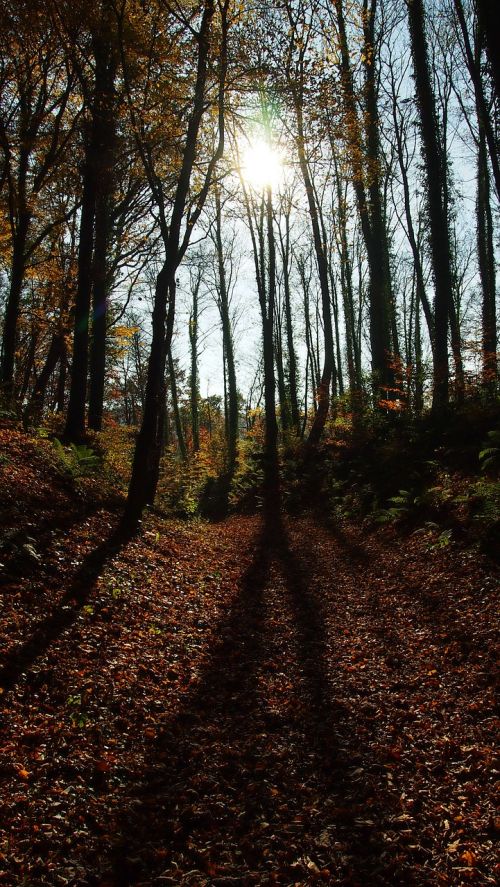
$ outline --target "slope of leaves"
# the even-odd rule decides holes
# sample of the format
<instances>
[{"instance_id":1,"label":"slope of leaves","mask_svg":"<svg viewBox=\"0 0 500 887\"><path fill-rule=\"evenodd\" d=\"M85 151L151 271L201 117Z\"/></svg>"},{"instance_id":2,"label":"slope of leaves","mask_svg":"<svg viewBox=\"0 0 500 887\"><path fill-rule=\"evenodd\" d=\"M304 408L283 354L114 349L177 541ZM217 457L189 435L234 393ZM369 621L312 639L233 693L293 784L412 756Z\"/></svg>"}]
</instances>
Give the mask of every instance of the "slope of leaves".
<instances>
[{"instance_id":1,"label":"slope of leaves","mask_svg":"<svg viewBox=\"0 0 500 887\"><path fill-rule=\"evenodd\" d=\"M347 524L328 528L309 515L270 526L255 516L234 517L220 524L163 522L149 516L140 536L126 542L114 533L118 514L102 507L92 513L73 509L74 520L44 539L36 566L27 559L10 562L2 616L3 653L0 763L3 816L0 850L0 883L8 885L221 885L244 884L446 885L495 883L494 741L498 728L493 705L493 662L498 571L484 557L453 545L430 549L422 535L408 536L403 547L393 526L368 533ZM25 448L23 462L31 481L22 487L15 447L7 450L18 502L40 483L39 497L30 499L30 521L51 520L59 528L61 510L71 514L71 498Z\"/></svg>"}]
</instances>

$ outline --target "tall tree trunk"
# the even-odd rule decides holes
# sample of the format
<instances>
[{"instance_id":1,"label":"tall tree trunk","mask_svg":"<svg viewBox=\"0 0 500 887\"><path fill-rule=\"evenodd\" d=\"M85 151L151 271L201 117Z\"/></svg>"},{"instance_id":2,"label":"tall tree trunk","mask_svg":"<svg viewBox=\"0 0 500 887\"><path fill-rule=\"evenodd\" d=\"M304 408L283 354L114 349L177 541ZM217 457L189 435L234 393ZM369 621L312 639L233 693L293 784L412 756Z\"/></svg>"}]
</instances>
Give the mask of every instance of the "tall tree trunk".
<instances>
[{"instance_id":1,"label":"tall tree trunk","mask_svg":"<svg viewBox=\"0 0 500 887\"><path fill-rule=\"evenodd\" d=\"M342 193L341 179L336 156L334 155L336 206L334 213L337 222L336 229L337 248L340 255L340 281L344 313L345 335L351 406L352 410L356 413L361 409L360 399L362 383L361 376L361 358L357 335L354 308L354 293L352 275L352 267L347 234L346 203L346 195Z\"/></svg>"},{"instance_id":2,"label":"tall tree trunk","mask_svg":"<svg viewBox=\"0 0 500 887\"><path fill-rule=\"evenodd\" d=\"M274 345L278 392L278 396L280 408L281 429L286 432L291 428L291 416L290 412L286 386L282 326L282 317L277 316L275 326Z\"/></svg>"},{"instance_id":3,"label":"tall tree trunk","mask_svg":"<svg viewBox=\"0 0 500 887\"><path fill-rule=\"evenodd\" d=\"M290 285L290 261L291 257L290 234L290 211L285 212L285 236L280 235L280 242L283 271L284 310L285 314L286 333L288 364L288 388L290 404L291 424L298 434L300 420L297 390L297 379L298 375L296 351L295 350Z\"/></svg>"},{"instance_id":4,"label":"tall tree trunk","mask_svg":"<svg viewBox=\"0 0 500 887\"><path fill-rule=\"evenodd\" d=\"M199 312L198 299L201 277L197 277L192 293L192 308L189 320L190 364L191 362L189 386L190 390L191 426L193 448L193 452L198 452L200 448L199 419L199 389L198 366L198 318Z\"/></svg>"},{"instance_id":5,"label":"tall tree trunk","mask_svg":"<svg viewBox=\"0 0 500 887\"><path fill-rule=\"evenodd\" d=\"M19 393L19 399L20 403L23 403L30 385L31 376L34 370L38 341L38 331L32 326L29 336L29 344L25 360L25 363L23 371L23 379Z\"/></svg>"},{"instance_id":6,"label":"tall tree trunk","mask_svg":"<svg viewBox=\"0 0 500 887\"><path fill-rule=\"evenodd\" d=\"M91 133L86 146L83 179L83 189L80 222L78 256L78 274L74 316L73 345L70 391L64 437L66 441L81 442L85 436L85 416L87 384L89 333L89 320L91 304L92 274L92 264L96 192L96 182L95 167L97 152L97 134L94 120L91 127Z\"/></svg>"},{"instance_id":7,"label":"tall tree trunk","mask_svg":"<svg viewBox=\"0 0 500 887\"><path fill-rule=\"evenodd\" d=\"M175 367L171 351L169 348L168 355L169 387L170 388L175 427L180 455L183 462L187 464L188 458L188 454L180 412ZM164 422L162 422L162 439L159 444L161 446L163 439Z\"/></svg>"},{"instance_id":8,"label":"tall tree trunk","mask_svg":"<svg viewBox=\"0 0 500 887\"><path fill-rule=\"evenodd\" d=\"M363 12L364 42L363 60L365 79L365 113L367 188L369 200L370 229L370 336L375 386L388 388L386 398L391 399L394 382L393 361L398 349L395 325L388 238L383 208L381 174L380 124L378 108L375 28L377 0L364 0Z\"/></svg>"},{"instance_id":9,"label":"tall tree trunk","mask_svg":"<svg viewBox=\"0 0 500 887\"><path fill-rule=\"evenodd\" d=\"M18 325L19 321L22 290L25 272L25 257L28 234L31 218L30 212L26 209L20 211L16 229L14 234L9 293L7 298L2 341L1 388L8 401L14 397L14 372Z\"/></svg>"},{"instance_id":10,"label":"tall tree trunk","mask_svg":"<svg viewBox=\"0 0 500 887\"><path fill-rule=\"evenodd\" d=\"M221 319L224 352L227 371L227 436L228 458L228 475L234 474L238 455L238 425L239 419L237 382L232 327L231 322L223 242L222 235L222 213L219 188L215 191L216 209L216 227L215 231L219 289L219 308Z\"/></svg>"},{"instance_id":11,"label":"tall tree trunk","mask_svg":"<svg viewBox=\"0 0 500 887\"><path fill-rule=\"evenodd\" d=\"M350 158L352 181L369 268L370 335L372 370L375 397L378 402L382 387L388 397L393 386L393 378L391 354L391 333L389 315L391 285L388 258L387 235L383 216L380 183L380 152L378 128L378 110L376 92L373 37L375 6L373 2L369 15L365 4L365 87L366 149L363 143L349 50L343 4L343 0L333 0L340 43L340 67L346 136Z\"/></svg>"},{"instance_id":12,"label":"tall tree trunk","mask_svg":"<svg viewBox=\"0 0 500 887\"><path fill-rule=\"evenodd\" d=\"M414 407L416 415L419 416L423 413L423 393L424 371L422 357L421 322L420 319L420 302L417 296L415 300L415 344L414 348L415 360L415 384Z\"/></svg>"},{"instance_id":13,"label":"tall tree trunk","mask_svg":"<svg viewBox=\"0 0 500 887\"><path fill-rule=\"evenodd\" d=\"M320 286L325 350L323 368L318 393L318 408L308 436L308 446L314 446L318 444L324 429L330 405L330 387L333 373L335 372L333 335L328 274L328 262L323 241L321 235L319 215L305 150L305 144L302 97L294 87L293 92L295 116L297 125L296 144L299 162L307 198Z\"/></svg>"},{"instance_id":14,"label":"tall tree trunk","mask_svg":"<svg viewBox=\"0 0 500 887\"><path fill-rule=\"evenodd\" d=\"M55 403L55 410L60 414L64 413L65 409L66 381L67 377L68 361L66 339L63 337L61 354L59 364L59 371L57 381Z\"/></svg>"},{"instance_id":15,"label":"tall tree trunk","mask_svg":"<svg viewBox=\"0 0 500 887\"><path fill-rule=\"evenodd\" d=\"M273 512L277 506L279 497L279 466L277 445L278 441L278 425L276 417L276 405L275 401L276 385L274 369L274 322L276 298L276 255L273 222L272 190L268 185L266 189L265 200L268 254L268 283L267 306L262 304L264 367L265 434L264 472L265 494L265 503L268 510Z\"/></svg>"},{"instance_id":16,"label":"tall tree trunk","mask_svg":"<svg viewBox=\"0 0 500 887\"><path fill-rule=\"evenodd\" d=\"M467 66L474 88L477 115L488 150L498 199L500 200L500 165L498 143L495 137L495 127L491 117L483 86L483 73L481 67L481 46L477 47L474 54L466 22L462 0L454 0L454 5L462 36ZM496 46L496 53L500 52L500 40L498 33L494 36L493 20L496 15L496 30L500 29L500 15L497 4L496 14L493 8L493 3L479 1L478 5L479 9L478 36L481 43L483 34L486 38L487 53L490 54L490 40L494 39ZM493 61L492 72L496 78L500 65L497 57ZM497 106L500 101L499 84L495 82Z\"/></svg>"},{"instance_id":17,"label":"tall tree trunk","mask_svg":"<svg viewBox=\"0 0 500 887\"><path fill-rule=\"evenodd\" d=\"M95 221L95 240L92 273L93 294L92 307L92 334L90 354L90 361L88 426L93 430L101 431L102 425L105 380L106 342L108 320L107 301L110 287L108 255L112 233L112 222L111 209L114 190L114 164L116 145L116 118L115 79L118 59L116 45L107 21L103 35L94 37L93 46L96 59L96 74L101 84L97 97L96 112L98 155L96 162L96 173L98 181L96 192Z\"/></svg>"},{"instance_id":18,"label":"tall tree trunk","mask_svg":"<svg viewBox=\"0 0 500 887\"><path fill-rule=\"evenodd\" d=\"M62 359L64 351L64 333L60 331L53 334L44 365L41 371L25 410L23 419L25 426L32 424L37 425L39 422L42 414L45 394L49 381L57 365L58 361Z\"/></svg>"},{"instance_id":19,"label":"tall tree trunk","mask_svg":"<svg viewBox=\"0 0 500 887\"><path fill-rule=\"evenodd\" d=\"M102 425L105 381L106 343L108 320L107 302L109 285L107 269L107 256L111 229L108 196L100 194L97 200L95 222L95 242L93 268L92 332L89 367L89 396L88 425L92 430L101 431Z\"/></svg>"},{"instance_id":20,"label":"tall tree trunk","mask_svg":"<svg viewBox=\"0 0 500 887\"><path fill-rule=\"evenodd\" d=\"M198 38L197 72L192 109L187 128L182 158L165 245L166 252L164 264L157 278L152 323L152 341L148 370L142 423L135 447L132 472L124 515L124 525L133 525L137 523L146 504L153 502L158 481L163 435L164 380L166 355L170 349L175 317L175 274L182 258L181 241L181 229L190 187L192 170L195 163L201 123L206 110L206 86L212 25L215 9L215 0L205 0ZM225 39L227 20L223 22L223 48L221 54L221 73L219 104L219 143L208 170L213 170L224 149L223 111L222 104L226 60ZM208 190L210 175L209 171L199 202L199 211ZM227 15L227 4L223 12Z\"/></svg>"},{"instance_id":21,"label":"tall tree trunk","mask_svg":"<svg viewBox=\"0 0 500 887\"><path fill-rule=\"evenodd\" d=\"M493 237L493 221L490 197L490 186L488 165L484 131L480 125L477 165L477 242L478 262L482 293L482 378L484 387L491 392L495 392L498 375L497 354L496 278L495 267L495 257Z\"/></svg>"},{"instance_id":22,"label":"tall tree trunk","mask_svg":"<svg viewBox=\"0 0 500 887\"><path fill-rule=\"evenodd\" d=\"M435 337L433 382L434 382L432 413L437 414L448 406L449 391L448 342L448 324L449 306L453 285L449 226L444 201L446 172L443 168L434 100L431 83L424 23L424 10L422 0L407 0L408 15L417 101L419 112L423 156L427 183L426 192L429 214L431 253L435 287L434 320Z\"/></svg>"}]
</instances>

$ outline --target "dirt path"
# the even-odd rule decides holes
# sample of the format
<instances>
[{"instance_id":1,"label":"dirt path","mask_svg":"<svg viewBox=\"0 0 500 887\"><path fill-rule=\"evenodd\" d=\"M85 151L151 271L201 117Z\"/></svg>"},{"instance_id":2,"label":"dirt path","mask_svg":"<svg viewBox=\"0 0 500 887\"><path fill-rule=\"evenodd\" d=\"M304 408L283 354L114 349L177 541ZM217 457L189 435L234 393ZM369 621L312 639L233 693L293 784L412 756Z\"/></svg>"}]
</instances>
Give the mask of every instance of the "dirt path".
<instances>
[{"instance_id":1,"label":"dirt path","mask_svg":"<svg viewBox=\"0 0 500 887\"><path fill-rule=\"evenodd\" d=\"M234 518L220 525L153 525L144 537L97 559L91 554L102 537L103 515L92 515L57 542L58 557L76 560L58 589L54 545L48 546L34 613L25 611L33 583L21 577L10 593L11 655L36 634L37 645L3 701L4 734L0 762L5 778L6 814L0 884L145 885L345 884L354 885L495 884L493 843L498 827L493 808L493 748L496 728L493 707L493 619L498 577L475 554L450 548L431 550L419 536L400 541L388 531L363 537L362 531L330 529L309 518L289 519L284 526L264 529L256 518Z\"/></svg>"}]
</instances>

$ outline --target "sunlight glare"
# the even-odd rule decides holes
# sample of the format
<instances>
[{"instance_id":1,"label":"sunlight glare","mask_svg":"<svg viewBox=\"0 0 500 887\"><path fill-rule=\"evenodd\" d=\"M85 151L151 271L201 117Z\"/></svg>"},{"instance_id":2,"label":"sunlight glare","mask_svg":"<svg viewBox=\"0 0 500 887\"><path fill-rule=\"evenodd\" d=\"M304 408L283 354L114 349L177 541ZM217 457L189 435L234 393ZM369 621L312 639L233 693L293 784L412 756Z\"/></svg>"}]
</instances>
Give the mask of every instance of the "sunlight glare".
<instances>
[{"instance_id":1,"label":"sunlight glare","mask_svg":"<svg viewBox=\"0 0 500 887\"><path fill-rule=\"evenodd\" d=\"M262 138L249 144L243 152L241 168L242 175L245 182L258 191L266 187L277 188L284 178L284 171L281 154L278 150Z\"/></svg>"}]
</instances>

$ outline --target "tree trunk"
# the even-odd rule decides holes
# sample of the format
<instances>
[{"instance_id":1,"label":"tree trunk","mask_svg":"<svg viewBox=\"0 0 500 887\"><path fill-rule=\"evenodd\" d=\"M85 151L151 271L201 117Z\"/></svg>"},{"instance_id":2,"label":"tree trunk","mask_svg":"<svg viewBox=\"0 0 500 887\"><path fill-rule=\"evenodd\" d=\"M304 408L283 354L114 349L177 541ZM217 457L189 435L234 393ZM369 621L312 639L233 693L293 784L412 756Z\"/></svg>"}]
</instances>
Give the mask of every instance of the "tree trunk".
<instances>
[{"instance_id":1,"label":"tree trunk","mask_svg":"<svg viewBox=\"0 0 500 887\"><path fill-rule=\"evenodd\" d=\"M25 410L23 420L25 426L38 424L42 415L45 393L50 379L57 365L58 361L62 360L64 349L64 335L61 331L53 334L44 365L41 371Z\"/></svg>"},{"instance_id":2,"label":"tree trunk","mask_svg":"<svg viewBox=\"0 0 500 887\"><path fill-rule=\"evenodd\" d=\"M275 400L276 386L274 367L274 320L276 297L276 257L273 221L272 190L268 185L266 189L265 201L268 254L268 282L267 305L261 301L263 329L265 425L264 468L264 494L266 511L273 514L279 506L279 465L277 445L278 441L278 429Z\"/></svg>"},{"instance_id":3,"label":"tree trunk","mask_svg":"<svg viewBox=\"0 0 500 887\"><path fill-rule=\"evenodd\" d=\"M285 213L285 238L280 237L283 271L283 284L288 364L288 388L290 404L291 424L298 434L300 420L297 390L297 379L298 375L296 354L295 350L290 288L290 211Z\"/></svg>"},{"instance_id":4,"label":"tree trunk","mask_svg":"<svg viewBox=\"0 0 500 887\"><path fill-rule=\"evenodd\" d=\"M25 271L25 257L27 240L31 217L29 211L25 210L20 213L16 230L14 235L10 285L5 312L2 345L1 384L2 390L7 399L11 400L14 395L14 370L18 327L20 312L21 297Z\"/></svg>"},{"instance_id":5,"label":"tree trunk","mask_svg":"<svg viewBox=\"0 0 500 887\"><path fill-rule=\"evenodd\" d=\"M170 388L175 427L180 455L183 462L187 464L188 458L188 454L179 406L177 383L175 371L175 367L171 351L169 349L168 356L169 387ZM162 431L164 426L162 422Z\"/></svg>"},{"instance_id":6,"label":"tree trunk","mask_svg":"<svg viewBox=\"0 0 500 887\"><path fill-rule=\"evenodd\" d=\"M477 165L477 240L478 262L482 293L482 379L485 389L491 392L495 392L498 375L497 354L496 280L495 267L495 257L493 237L493 221L490 197L490 184L484 131L480 126Z\"/></svg>"},{"instance_id":7,"label":"tree trunk","mask_svg":"<svg viewBox=\"0 0 500 887\"><path fill-rule=\"evenodd\" d=\"M452 291L451 250L448 221L444 201L446 171L443 167L439 141L434 98L432 90L424 25L424 10L422 0L408 0L407 4L417 102L419 111L423 155L427 184L427 199L429 215L431 253L435 287L434 318L435 339L433 380L434 384L432 409L435 415L447 408L449 399L448 334L449 303Z\"/></svg>"},{"instance_id":8,"label":"tree trunk","mask_svg":"<svg viewBox=\"0 0 500 887\"><path fill-rule=\"evenodd\" d=\"M238 396L233 339L229 306L229 296L227 284L222 235L222 214L219 190L217 188L215 193L216 205L216 228L215 233L218 270L219 294L219 308L221 319L224 352L227 370L227 394L228 398L227 421L228 474L233 476L236 466L238 451L238 424L239 420L238 403Z\"/></svg>"},{"instance_id":9,"label":"tree trunk","mask_svg":"<svg viewBox=\"0 0 500 887\"><path fill-rule=\"evenodd\" d=\"M125 525L137 524L145 505L153 503L158 481L163 431L164 383L166 355L170 349L175 317L175 274L182 258L181 245L181 230L196 156L200 126L206 110L206 98L205 93L209 56L211 27L215 9L215 0L205 0L201 24L198 36L198 51L196 81L192 109L187 128L182 158L165 245L166 252L164 264L157 278L153 313L151 350L148 369L142 425L137 439L127 500L123 519ZM222 111L219 106L219 145L212 159L214 165L222 153L224 144ZM225 73L225 53L224 49L221 64ZM209 181L203 193L206 197Z\"/></svg>"},{"instance_id":10,"label":"tree trunk","mask_svg":"<svg viewBox=\"0 0 500 887\"><path fill-rule=\"evenodd\" d=\"M74 315L73 347L70 392L64 436L65 441L80 442L85 438L85 415L87 383L89 332L89 320L91 304L93 242L96 192L95 162L97 149L95 124L93 124L90 138L86 148L79 236L78 259L78 276Z\"/></svg>"},{"instance_id":11,"label":"tree trunk","mask_svg":"<svg viewBox=\"0 0 500 887\"><path fill-rule=\"evenodd\" d=\"M365 78L365 115L367 186L369 199L370 231L368 251L370 259L370 336L372 355L372 366L375 385L387 388L386 398L391 400L394 383L393 359L398 349L394 312L388 239L383 208L381 178L380 126L376 79L376 64L375 25L377 0L371 0L369 10L367 0L364 1L364 46L363 59Z\"/></svg>"},{"instance_id":12,"label":"tree trunk","mask_svg":"<svg viewBox=\"0 0 500 887\"><path fill-rule=\"evenodd\" d=\"M198 452L200 448L199 419L199 391L198 368L198 296L201 279L202 278L198 277L192 292L192 309L189 320L189 327L188 331L189 335L191 368L190 373L190 395L191 425L193 452Z\"/></svg>"},{"instance_id":13,"label":"tree trunk","mask_svg":"<svg viewBox=\"0 0 500 887\"><path fill-rule=\"evenodd\" d=\"M309 446L316 446L319 442L325 426L330 404L330 388L332 376L335 372L333 335L328 274L328 262L323 241L321 236L319 215L305 150L302 98L294 88L294 106L297 128L296 143L299 163L306 192L307 199L320 285L325 351L323 368L318 393L318 408L310 430L307 442Z\"/></svg>"}]
</instances>

